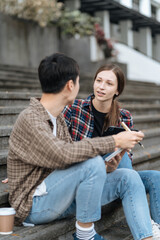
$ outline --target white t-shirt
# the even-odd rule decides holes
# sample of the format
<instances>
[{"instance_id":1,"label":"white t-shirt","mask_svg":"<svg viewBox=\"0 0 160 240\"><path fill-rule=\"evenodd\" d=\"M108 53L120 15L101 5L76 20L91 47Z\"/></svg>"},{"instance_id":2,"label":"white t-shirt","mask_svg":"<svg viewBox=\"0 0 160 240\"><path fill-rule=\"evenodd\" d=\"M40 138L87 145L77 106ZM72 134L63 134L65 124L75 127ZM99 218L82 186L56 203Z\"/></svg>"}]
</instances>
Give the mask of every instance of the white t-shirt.
<instances>
[{"instance_id":1,"label":"white t-shirt","mask_svg":"<svg viewBox=\"0 0 160 240\"><path fill-rule=\"evenodd\" d=\"M40 196L45 195L47 194L46 189L46 185L44 181L39 185L38 185L33 195L33 197L36 196ZM49 115L53 125L53 135L56 136L56 132L57 126L56 121L56 117L53 116L50 112L46 110Z\"/></svg>"}]
</instances>

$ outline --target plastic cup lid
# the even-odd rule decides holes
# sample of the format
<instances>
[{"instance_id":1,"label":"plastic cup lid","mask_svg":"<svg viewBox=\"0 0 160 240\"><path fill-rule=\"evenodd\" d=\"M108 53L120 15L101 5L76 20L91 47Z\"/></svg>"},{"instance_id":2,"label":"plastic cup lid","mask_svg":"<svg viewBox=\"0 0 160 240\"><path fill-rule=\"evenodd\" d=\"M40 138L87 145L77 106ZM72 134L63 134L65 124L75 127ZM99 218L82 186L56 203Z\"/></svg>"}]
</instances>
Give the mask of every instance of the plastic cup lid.
<instances>
[{"instance_id":1,"label":"plastic cup lid","mask_svg":"<svg viewBox=\"0 0 160 240\"><path fill-rule=\"evenodd\" d=\"M14 209L15 208L0 208L0 216L14 215L16 213Z\"/></svg>"}]
</instances>

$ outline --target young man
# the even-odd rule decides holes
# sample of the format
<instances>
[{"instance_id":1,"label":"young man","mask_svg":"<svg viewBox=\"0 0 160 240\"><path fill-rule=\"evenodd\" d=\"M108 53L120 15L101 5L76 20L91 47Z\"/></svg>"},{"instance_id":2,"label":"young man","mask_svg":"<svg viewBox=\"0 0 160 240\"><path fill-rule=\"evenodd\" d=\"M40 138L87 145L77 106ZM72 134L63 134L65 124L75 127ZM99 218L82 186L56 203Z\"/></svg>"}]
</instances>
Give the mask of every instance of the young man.
<instances>
[{"instance_id":1,"label":"young man","mask_svg":"<svg viewBox=\"0 0 160 240\"><path fill-rule=\"evenodd\" d=\"M41 224L53 221L55 219L65 217L73 213L76 205L76 227L77 231L74 235L74 240L83 239L99 240L103 238L95 232L93 222L99 220L101 216L101 199L104 188L107 175L104 160L99 156L113 151L118 147L126 149L134 147L137 141L141 141L144 136L142 132L125 132L109 137L91 139L87 138L78 142L73 142L68 131L62 112L66 104L72 104L79 90L79 69L77 63L72 59L60 53L56 53L42 60L39 67L39 78L43 93L41 99L31 98L29 107L20 114L14 126L10 139L9 146L8 164L9 192L9 199L11 206L15 208L16 212L16 221L20 224L24 222L36 224ZM137 175L134 179L130 179L128 171L133 170L124 170L119 173L120 182L133 183L136 187L140 188L144 191L140 180ZM119 155L108 164L107 170L111 172L116 169L121 158ZM128 196L129 186L123 192L124 197ZM133 189L134 198L136 198L136 194ZM149 227L148 234L152 234L151 233ZM147 209L146 214L150 214Z\"/></svg>"}]
</instances>

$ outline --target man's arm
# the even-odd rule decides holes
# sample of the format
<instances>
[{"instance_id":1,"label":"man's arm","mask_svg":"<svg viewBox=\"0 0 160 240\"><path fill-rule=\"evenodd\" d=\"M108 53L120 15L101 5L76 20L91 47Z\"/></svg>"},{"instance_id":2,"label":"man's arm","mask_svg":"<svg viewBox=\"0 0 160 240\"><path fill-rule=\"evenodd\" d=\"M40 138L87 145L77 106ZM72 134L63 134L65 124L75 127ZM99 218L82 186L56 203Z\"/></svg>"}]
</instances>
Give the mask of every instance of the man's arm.
<instances>
[{"instance_id":1,"label":"man's arm","mask_svg":"<svg viewBox=\"0 0 160 240\"><path fill-rule=\"evenodd\" d=\"M61 125L58 127L60 136L56 137L53 134L48 123L39 121L34 124L34 115L29 120L25 114L20 116L14 127L10 140L10 155L15 155L17 159L19 159L24 162L37 166L47 168L57 169L61 169L65 168L74 163L81 162L98 155L102 155L106 153L114 150L115 146L115 140L111 137L106 138L88 139L83 139L82 141L76 142L69 141L70 139L67 126L63 126L63 121L61 120Z\"/></svg>"},{"instance_id":2,"label":"man's arm","mask_svg":"<svg viewBox=\"0 0 160 240\"><path fill-rule=\"evenodd\" d=\"M77 142L70 142L67 134L69 135L67 126L63 123L65 119L60 119L60 126L58 127L60 136L56 137L53 134L48 122L42 121L38 118L33 115L28 120L26 115L22 114L16 123L10 139L10 153L16 156L16 158L26 163L41 167L47 168L58 169L62 169L67 167L74 163L81 162L98 155L103 155L110 152L114 151L115 147L120 147L126 149L131 148L135 145L136 141L141 141L143 136L141 136L142 134L135 132L125 132L114 135L109 137L87 138Z\"/></svg>"}]
</instances>

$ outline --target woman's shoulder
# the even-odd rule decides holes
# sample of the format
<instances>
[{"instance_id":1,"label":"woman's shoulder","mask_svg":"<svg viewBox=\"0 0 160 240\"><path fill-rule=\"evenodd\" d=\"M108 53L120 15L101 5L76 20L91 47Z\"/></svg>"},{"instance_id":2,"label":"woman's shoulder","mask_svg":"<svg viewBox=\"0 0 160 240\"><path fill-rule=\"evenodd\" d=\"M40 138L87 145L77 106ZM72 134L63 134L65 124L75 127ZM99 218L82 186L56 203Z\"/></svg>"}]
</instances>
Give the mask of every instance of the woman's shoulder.
<instances>
[{"instance_id":1,"label":"woman's shoulder","mask_svg":"<svg viewBox=\"0 0 160 240\"><path fill-rule=\"evenodd\" d=\"M125 109L120 109L120 116L124 118L128 118L126 119L131 118L132 118L132 115L129 110Z\"/></svg>"},{"instance_id":2,"label":"woman's shoulder","mask_svg":"<svg viewBox=\"0 0 160 240\"><path fill-rule=\"evenodd\" d=\"M85 100L83 99L75 99L73 104L71 105L74 106L81 106Z\"/></svg>"},{"instance_id":3,"label":"woman's shoulder","mask_svg":"<svg viewBox=\"0 0 160 240\"><path fill-rule=\"evenodd\" d=\"M131 114L130 111L129 111L125 109L120 109L120 121L124 121L126 125L130 128L133 128L134 124L133 126L133 119Z\"/></svg>"}]
</instances>

